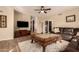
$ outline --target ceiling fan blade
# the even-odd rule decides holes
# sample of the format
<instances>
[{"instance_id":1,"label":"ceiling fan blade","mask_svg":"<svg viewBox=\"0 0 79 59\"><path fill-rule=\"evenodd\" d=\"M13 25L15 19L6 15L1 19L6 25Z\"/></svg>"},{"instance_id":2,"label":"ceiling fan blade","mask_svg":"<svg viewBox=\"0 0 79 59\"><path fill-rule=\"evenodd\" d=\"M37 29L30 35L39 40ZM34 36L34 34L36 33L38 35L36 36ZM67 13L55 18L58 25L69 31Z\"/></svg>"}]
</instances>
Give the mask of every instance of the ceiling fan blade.
<instances>
[{"instance_id":1,"label":"ceiling fan blade","mask_svg":"<svg viewBox=\"0 0 79 59\"><path fill-rule=\"evenodd\" d=\"M40 11L40 9L35 9L35 11Z\"/></svg>"},{"instance_id":2,"label":"ceiling fan blade","mask_svg":"<svg viewBox=\"0 0 79 59\"><path fill-rule=\"evenodd\" d=\"M45 10L44 13L47 13Z\"/></svg>"},{"instance_id":3,"label":"ceiling fan blade","mask_svg":"<svg viewBox=\"0 0 79 59\"><path fill-rule=\"evenodd\" d=\"M50 8L46 9L44 9L45 11L50 10L52 9Z\"/></svg>"},{"instance_id":4,"label":"ceiling fan blade","mask_svg":"<svg viewBox=\"0 0 79 59\"><path fill-rule=\"evenodd\" d=\"M46 9L49 10L51 10L51 8Z\"/></svg>"}]
</instances>

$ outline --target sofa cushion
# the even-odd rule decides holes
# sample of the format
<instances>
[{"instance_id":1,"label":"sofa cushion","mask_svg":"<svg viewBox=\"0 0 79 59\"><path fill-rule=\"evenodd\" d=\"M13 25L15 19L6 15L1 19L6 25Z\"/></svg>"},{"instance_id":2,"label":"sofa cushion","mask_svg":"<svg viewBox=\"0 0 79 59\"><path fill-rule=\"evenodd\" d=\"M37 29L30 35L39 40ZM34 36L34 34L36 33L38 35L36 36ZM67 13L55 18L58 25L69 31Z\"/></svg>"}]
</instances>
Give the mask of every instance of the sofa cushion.
<instances>
[{"instance_id":1,"label":"sofa cushion","mask_svg":"<svg viewBox=\"0 0 79 59\"><path fill-rule=\"evenodd\" d=\"M62 38L65 40L70 41L72 40L72 35L66 34L62 34Z\"/></svg>"}]
</instances>

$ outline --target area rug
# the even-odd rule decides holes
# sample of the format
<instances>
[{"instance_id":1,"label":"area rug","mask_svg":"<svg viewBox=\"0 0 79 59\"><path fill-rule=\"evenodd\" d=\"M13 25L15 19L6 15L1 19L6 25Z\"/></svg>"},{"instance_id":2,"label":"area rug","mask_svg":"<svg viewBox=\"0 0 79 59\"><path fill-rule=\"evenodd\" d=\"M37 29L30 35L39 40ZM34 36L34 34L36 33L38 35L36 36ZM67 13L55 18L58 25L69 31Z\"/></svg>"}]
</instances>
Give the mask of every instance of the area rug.
<instances>
[{"instance_id":1,"label":"area rug","mask_svg":"<svg viewBox=\"0 0 79 59\"><path fill-rule=\"evenodd\" d=\"M40 44L35 43L31 43L31 40L28 40L18 43L19 47L22 53L23 52L42 52L42 46L38 45ZM46 48L46 52L57 52L62 51L68 46L69 42L62 40L62 43L59 42L59 41L55 43L53 43L47 46Z\"/></svg>"}]
</instances>

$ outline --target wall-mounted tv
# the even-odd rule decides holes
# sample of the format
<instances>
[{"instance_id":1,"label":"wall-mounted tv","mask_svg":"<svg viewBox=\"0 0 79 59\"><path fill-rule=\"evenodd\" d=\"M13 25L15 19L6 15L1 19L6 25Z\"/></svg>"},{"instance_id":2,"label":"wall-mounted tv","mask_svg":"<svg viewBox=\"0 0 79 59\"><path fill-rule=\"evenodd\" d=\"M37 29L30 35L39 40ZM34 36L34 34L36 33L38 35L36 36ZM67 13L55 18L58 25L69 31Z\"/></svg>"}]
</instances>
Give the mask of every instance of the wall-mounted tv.
<instances>
[{"instance_id":1,"label":"wall-mounted tv","mask_svg":"<svg viewBox=\"0 0 79 59\"><path fill-rule=\"evenodd\" d=\"M29 27L29 23L26 21L17 21L17 27Z\"/></svg>"}]
</instances>

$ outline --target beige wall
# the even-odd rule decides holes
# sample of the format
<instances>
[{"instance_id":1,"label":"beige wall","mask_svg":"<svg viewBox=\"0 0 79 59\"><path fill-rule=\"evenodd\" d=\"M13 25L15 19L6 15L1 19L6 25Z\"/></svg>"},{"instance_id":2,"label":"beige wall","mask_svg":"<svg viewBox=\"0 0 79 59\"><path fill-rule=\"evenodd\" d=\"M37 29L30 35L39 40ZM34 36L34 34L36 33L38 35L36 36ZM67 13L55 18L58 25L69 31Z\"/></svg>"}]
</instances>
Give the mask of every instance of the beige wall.
<instances>
[{"instance_id":1,"label":"beige wall","mask_svg":"<svg viewBox=\"0 0 79 59\"><path fill-rule=\"evenodd\" d=\"M39 27L37 27L37 30L40 34L42 31L42 27L41 23L43 22L43 31L45 34L45 20L51 20L52 22L52 29L53 31L53 27L70 27L79 28L79 9L78 8L74 9L76 8L71 8L73 9L66 10L62 12L60 13L62 14L55 14L55 15L51 13L49 14L50 13L44 14L40 14L36 16L38 21L37 24ZM70 16L68 15L75 15L76 17L76 21L74 22L66 22L66 16Z\"/></svg>"},{"instance_id":2,"label":"beige wall","mask_svg":"<svg viewBox=\"0 0 79 59\"><path fill-rule=\"evenodd\" d=\"M43 31L45 31L45 22L44 24L45 20L49 20L53 21L53 25L51 26L56 27L78 27L79 29L79 10L77 9L75 9L67 10L63 12L62 11L60 16L59 14L53 15L53 13L41 14L39 14L35 13L37 14L29 12L26 11L26 13L24 13L25 11L23 9L20 11L24 11L23 13L19 12L14 12L14 8L12 7L6 6L8 7L1 7L0 5L0 10L4 12L0 12L0 15L7 15L7 28L0 28L0 40L2 40L13 39L14 35L14 27L15 29L15 30L20 29L28 29L29 31L30 27L30 16L33 15L34 15L36 19L36 23L35 27L37 28L35 28L38 33L41 33L42 31L42 21L43 23ZM17 28L16 24L17 26L17 22L18 20L23 21L28 21L29 23L29 27L27 28ZM66 22L66 16L68 16L69 15L76 15L76 21L74 22Z\"/></svg>"},{"instance_id":3,"label":"beige wall","mask_svg":"<svg viewBox=\"0 0 79 59\"><path fill-rule=\"evenodd\" d=\"M46 14L42 13L41 14L37 14L35 17L35 29L37 33L41 33L43 31L44 34L45 32L45 21L48 21L46 20L51 21L52 21L52 25L53 23L52 17L50 17L51 15ZM53 26L52 27L53 29Z\"/></svg>"},{"instance_id":4,"label":"beige wall","mask_svg":"<svg viewBox=\"0 0 79 59\"><path fill-rule=\"evenodd\" d=\"M70 9L59 12L62 14L56 14L58 13L54 14L56 13L53 14L53 12L50 12L46 14L40 14L33 11L31 12L26 11L25 14L18 14L18 17L16 13L15 12L16 17L15 15L16 20L15 18L16 21L19 20L23 20L28 21L30 22L30 18L31 14L33 17L34 15L36 19L35 20L36 24L35 25L35 30L39 33L41 33L42 31L42 21L43 23L43 32L46 32L45 31L45 20L51 20L52 22L52 29L53 31L53 27L79 27L79 11L77 7L77 9L73 8L70 8ZM66 22L66 16L68 16L69 15L76 15L76 21L74 22ZM25 10L21 9L21 12L25 13L23 11ZM16 23L16 22L15 23L15 27L17 30ZM27 28L27 29L31 29L29 28L31 27ZM18 18L18 19L17 20L17 18Z\"/></svg>"},{"instance_id":5,"label":"beige wall","mask_svg":"<svg viewBox=\"0 0 79 59\"><path fill-rule=\"evenodd\" d=\"M71 9L73 10L68 10L61 13L63 14L59 15L54 15L54 26L57 27L74 27L75 29L75 27L79 28L79 10L77 9ZM70 16L68 15L75 15L76 17L76 21L74 22L66 22L66 16Z\"/></svg>"},{"instance_id":6,"label":"beige wall","mask_svg":"<svg viewBox=\"0 0 79 59\"><path fill-rule=\"evenodd\" d=\"M14 11L14 24L15 28L14 26L16 32L16 30L24 30L26 30L24 29L29 30L30 30L30 27L27 28L18 28L17 25L17 21L28 21L30 23L30 16L26 14L20 13L22 12ZM30 24L28 25L30 26Z\"/></svg>"},{"instance_id":7,"label":"beige wall","mask_svg":"<svg viewBox=\"0 0 79 59\"><path fill-rule=\"evenodd\" d=\"M0 12L0 15L6 15L7 17L7 28L0 28L0 42L2 40L6 40L13 39L14 35L13 32L14 34L14 11L12 7L1 7L0 5L0 10L4 12Z\"/></svg>"},{"instance_id":8,"label":"beige wall","mask_svg":"<svg viewBox=\"0 0 79 59\"><path fill-rule=\"evenodd\" d=\"M17 29L21 29L19 28L17 28L16 24L18 23L16 23L18 20L22 21L22 19L26 21L29 21L30 23L30 16L34 16L35 18L35 31L39 33L43 32L42 31L42 22L43 24L43 30L45 33L45 20L52 20L53 22L52 18L52 14L48 14L47 12L47 14L41 13L40 14L37 12L33 10L35 9L28 9L28 8L25 10L21 9L23 8L17 7L19 8L14 8L18 11L20 12L18 13L19 12L15 12L15 30ZM31 29L29 28L31 27L27 28L27 29ZM24 29L24 28L20 28L22 29ZM29 8L31 8L30 6ZM29 23L29 25L30 25L30 24Z\"/></svg>"}]
</instances>

